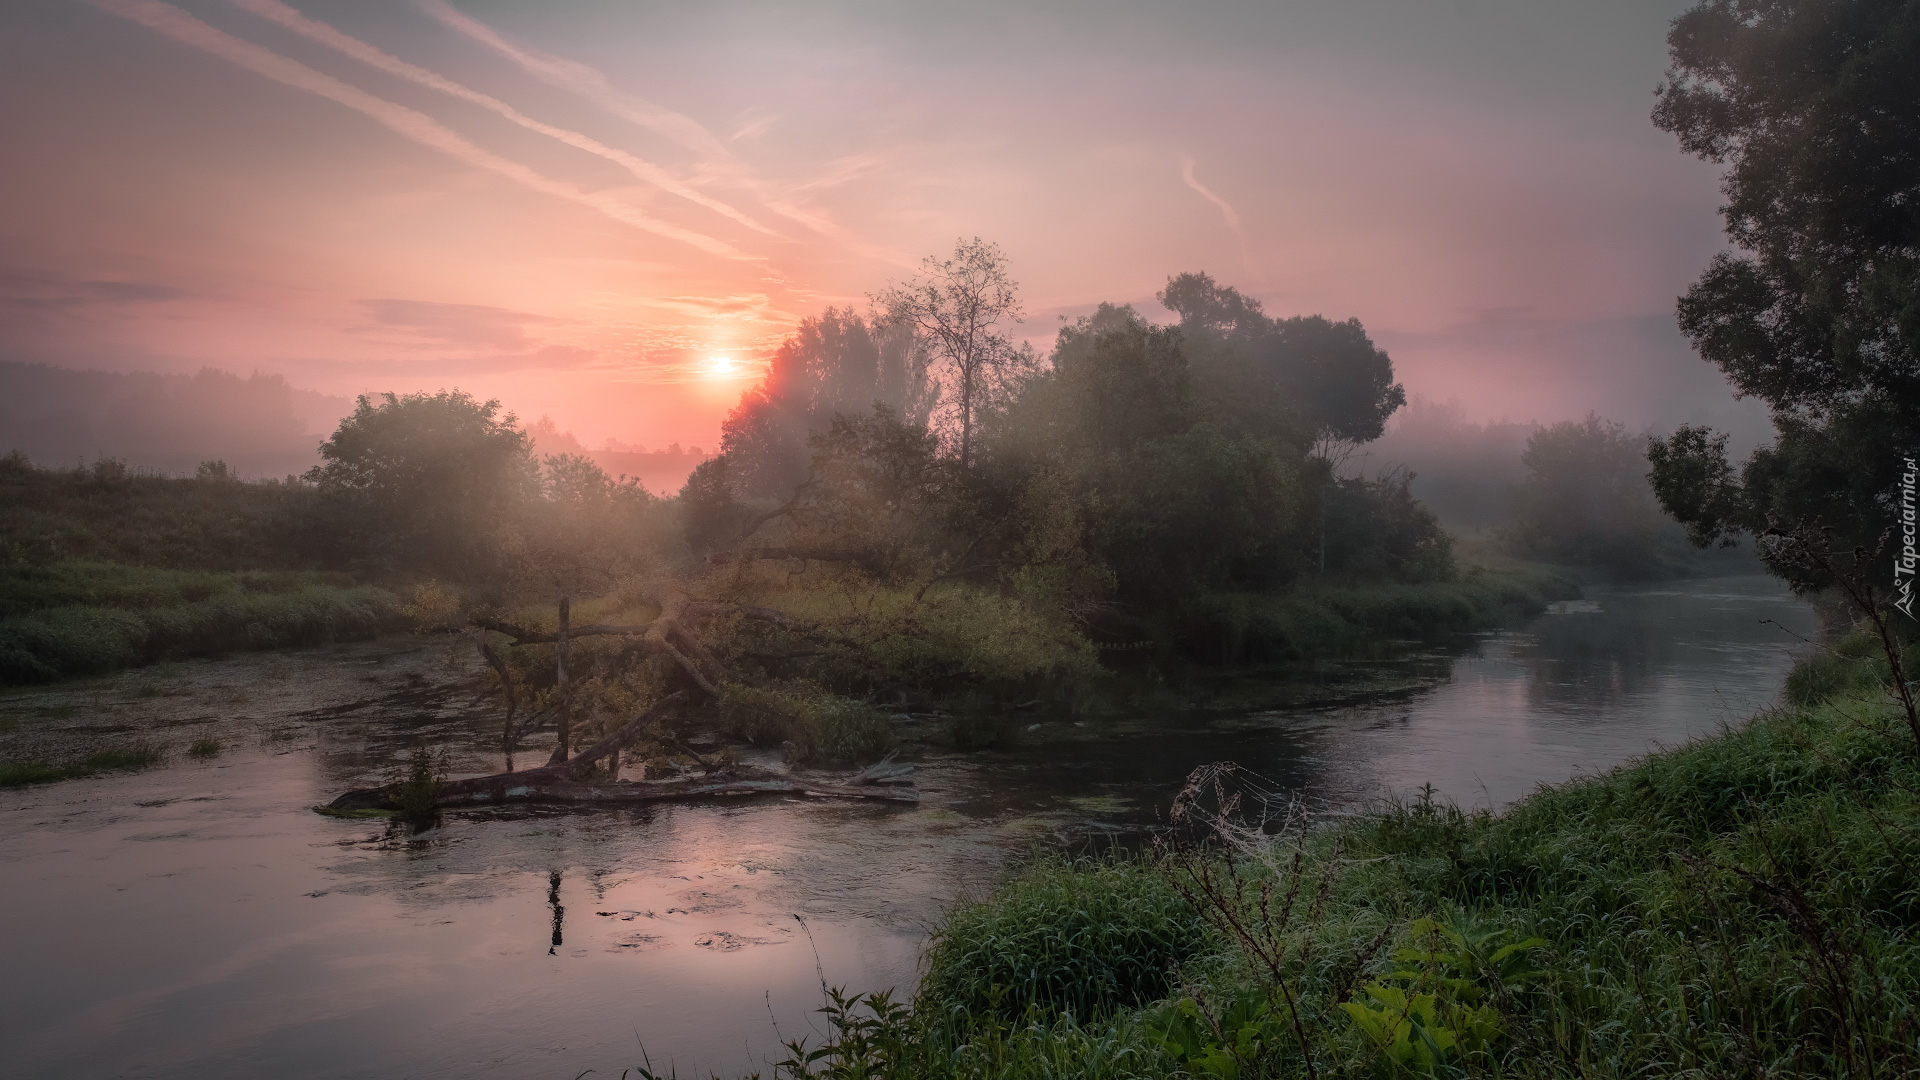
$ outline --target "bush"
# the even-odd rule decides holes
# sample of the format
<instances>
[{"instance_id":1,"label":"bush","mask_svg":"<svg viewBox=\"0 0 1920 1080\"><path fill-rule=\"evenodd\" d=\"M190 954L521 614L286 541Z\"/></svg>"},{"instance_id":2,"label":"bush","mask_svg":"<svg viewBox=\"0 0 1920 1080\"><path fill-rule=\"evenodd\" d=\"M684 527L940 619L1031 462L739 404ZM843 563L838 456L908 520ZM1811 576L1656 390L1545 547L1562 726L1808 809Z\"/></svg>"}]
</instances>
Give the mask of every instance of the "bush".
<instances>
[{"instance_id":1,"label":"bush","mask_svg":"<svg viewBox=\"0 0 1920 1080\"><path fill-rule=\"evenodd\" d=\"M1853 630L1832 646L1803 660L1790 672L1785 685L1785 699L1793 705L1810 706L1838 699L1883 701L1891 675L1880 640L1874 632L1863 627ZM1910 674L1920 670L1920 645L1909 645L1903 657L1903 665Z\"/></svg>"},{"instance_id":2,"label":"bush","mask_svg":"<svg viewBox=\"0 0 1920 1080\"><path fill-rule=\"evenodd\" d=\"M916 1008L923 1015L1020 1019L1034 1009L1044 1014L1069 1013L1083 1021L1148 1003L1169 993L1175 966L1198 953L1207 941L1202 921L1165 878L1143 863L1117 862L1042 863L998 890L988 902L965 905L954 911L931 943Z\"/></svg>"},{"instance_id":3,"label":"bush","mask_svg":"<svg viewBox=\"0 0 1920 1080\"><path fill-rule=\"evenodd\" d=\"M727 687L721 703L721 721L730 734L758 746L786 745L788 759L795 763L863 763L877 760L895 747L897 741L885 716L870 706L803 685L773 690L736 685Z\"/></svg>"}]
</instances>

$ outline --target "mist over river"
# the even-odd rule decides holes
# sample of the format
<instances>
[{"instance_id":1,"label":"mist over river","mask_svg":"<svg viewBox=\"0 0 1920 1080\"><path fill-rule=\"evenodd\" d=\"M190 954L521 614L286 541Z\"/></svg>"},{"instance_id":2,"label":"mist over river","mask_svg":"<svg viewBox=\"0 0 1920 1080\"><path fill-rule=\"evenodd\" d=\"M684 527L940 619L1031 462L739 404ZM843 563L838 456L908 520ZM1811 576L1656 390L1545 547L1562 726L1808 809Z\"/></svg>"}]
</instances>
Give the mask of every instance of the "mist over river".
<instances>
[{"instance_id":1,"label":"mist over river","mask_svg":"<svg viewBox=\"0 0 1920 1080\"><path fill-rule=\"evenodd\" d=\"M159 769L0 792L0 1042L12 1077L539 1077L612 1076L644 1059L685 1076L764 1070L780 1039L808 1034L822 979L856 989L912 986L920 943L953 899L982 891L1032 847L1151 827L1192 767L1229 759L1319 807L1342 807L1432 784L1441 799L1499 807L1531 790L1715 731L1769 705L1817 626L1813 613L1769 577L1736 577L1592 590L1521 627L1394 663L1430 677L1419 689L1336 706L1039 724L1010 749L964 753L918 750L918 806L771 799L585 812L554 810L453 814L427 832L318 816L308 807L385 777L400 749L423 737L453 753L455 775L491 769L492 705L473 700L472 657L441 641L404 640L177 665L0 698L0 742L54 752L128 734L149 734L175 751ZM232 749L206 762L180 752L189 740L212 735Z\"/></svg>"}]
</instances>

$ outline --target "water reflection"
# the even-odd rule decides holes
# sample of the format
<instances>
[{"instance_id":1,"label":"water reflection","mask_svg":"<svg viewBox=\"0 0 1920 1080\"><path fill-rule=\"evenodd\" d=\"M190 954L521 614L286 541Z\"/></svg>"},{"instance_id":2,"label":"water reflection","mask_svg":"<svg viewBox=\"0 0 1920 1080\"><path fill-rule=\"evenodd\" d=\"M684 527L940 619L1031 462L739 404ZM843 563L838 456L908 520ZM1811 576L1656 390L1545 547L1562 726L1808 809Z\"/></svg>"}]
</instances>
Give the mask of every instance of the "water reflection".
<instances>
[{"instance_id":1,"label":"water reflection","mask_svg":"<svg viewBox=\"0 0 1920 1080\"><path fill-rule=\"evenodd\" d=\"M1411 664L1448 672L1432 689L1333 708L1045 725L1013 750L925 759L919 807L776 800L579 813L550 809L450 815L425 832L317 817L306 807L382 777L419 738L448 748L455 773L494 768L495 721L456 678L461 658L421 645L244 658L184 670L183 688L248 696L218 710L189 695L126 706L222 717L221 739L247 748L206 764L185 759L151 772L0 794L0 920L21 931L0 938L0 1025L10 1076L441 1077L614 1075L641 1055L686 1073L763 1071L777 1024L790 1037L809 1031L820 977L865 988L909 985L926 927L957 897L986 888L1010 858L1050 838L1134 829L1157 819L1191 767L1233 759L1282 790L1337 804L1434 783L1444 797L1500 805L1541 782L1606 768L1655 744L1682 741L1763 706L1777 690L1796 642L1765 618L1812 636L1813 616L1766 580L1734 580L1647 591L1595 590L1592 610L1573 609Z\"/></svg>"}]
</instances>

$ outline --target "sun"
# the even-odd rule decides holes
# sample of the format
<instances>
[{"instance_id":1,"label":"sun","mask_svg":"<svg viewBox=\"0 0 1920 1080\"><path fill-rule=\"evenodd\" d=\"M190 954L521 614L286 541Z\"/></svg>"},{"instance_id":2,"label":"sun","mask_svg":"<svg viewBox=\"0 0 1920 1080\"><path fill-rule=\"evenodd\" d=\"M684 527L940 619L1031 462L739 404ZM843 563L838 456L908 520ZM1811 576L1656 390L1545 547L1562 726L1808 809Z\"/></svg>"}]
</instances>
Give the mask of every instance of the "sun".
<instances>
[{"instance_id":1,"label":"sun","mask_svg":"<svg viewBox=\"0 0 1920 1080\"><path fill-rule=\"evenodd\" d=\"M724 356L715 356L706 361L709 375L716 378L730 378L735 372L735 363L732 358Z\"/></svg>"}]
</instances>

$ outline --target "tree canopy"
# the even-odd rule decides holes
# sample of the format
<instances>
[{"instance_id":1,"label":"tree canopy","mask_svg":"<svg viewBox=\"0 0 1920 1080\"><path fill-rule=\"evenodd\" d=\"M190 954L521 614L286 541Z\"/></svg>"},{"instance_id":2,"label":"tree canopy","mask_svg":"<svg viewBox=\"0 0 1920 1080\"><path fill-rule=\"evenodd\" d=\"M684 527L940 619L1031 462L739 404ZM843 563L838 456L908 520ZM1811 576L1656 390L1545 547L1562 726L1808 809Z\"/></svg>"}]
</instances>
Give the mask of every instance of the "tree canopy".
<instances>
[{"instance_id":1,"label":"tree canopy","mask_svg":"<svg viewBox=\"0 0 1920 1080\"><path fill-rule=\"evenodd\" d=\"M1724 220L1735 250L1718 255L1678 304L1679 324L1703 358L1721 368L1738 392L1761 398L1773 413L1778 439L1737 468L1726 458L1725 439L1704 428L1685 427L1652 448L1656 491L1698 544L1726 541L1739 532L1816 522L1836 530L1843 542L1873 548L1885 526L1900 450L1920 443L1920 2L1910 0L1706 0L1675 20L1669 36L1671 67L1653 116L1691 154L1726 165Z\"/></svg>"},{"instance_id":2,"label":"tree canopy","mask_svg":"<svg viewBox=\"0 0 1920 1080\"><path fill-rule=\"evenodd\" d=\"M495 400L481 401L457 389L430 394L359 396L356 407L319 449L322 460L306 477L349 508L341 518L359 530L358 547L376 564L408 566L496 566L498 527L539 491L539 477L526 435Z\"/></svg>"},{"instance_id":3,"label":"tree canopy","mask_svg":"<svg viewBox=\"0 0 1920 1080\"><path fill-rule=\"evenodd\" d=\"M1212 406L1244 426L1292 437L1306 445L1325 438L1362 443L1381 437L1387 417L1406 403L1405 390L1393 380L1392 360L1372 342L1357 318L1335 323L1319 315L1273 318L1265 315L1261 303L1200 273L1184 273L1171 278L1158 299L1182 318L1179 325L1201 389Z\"/></svg>"}]
</instances>

